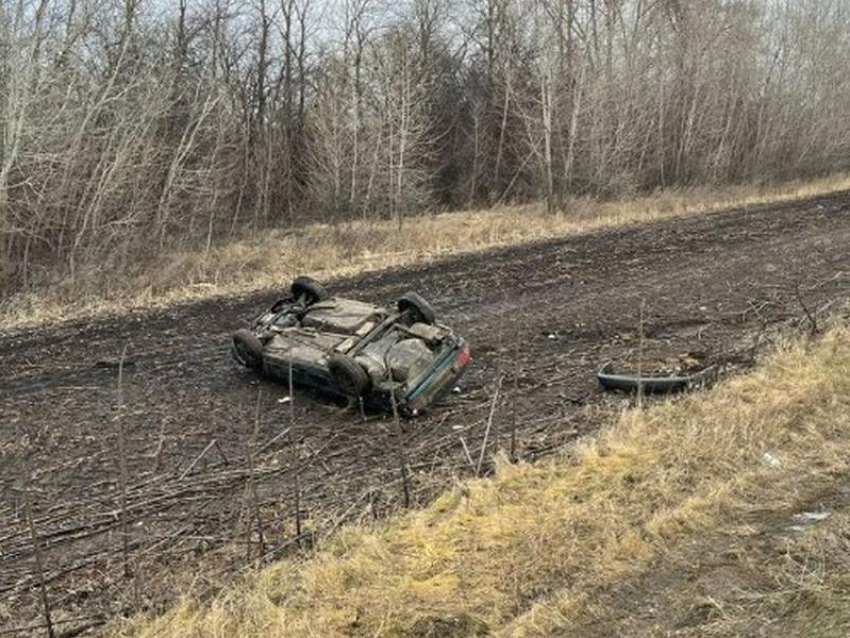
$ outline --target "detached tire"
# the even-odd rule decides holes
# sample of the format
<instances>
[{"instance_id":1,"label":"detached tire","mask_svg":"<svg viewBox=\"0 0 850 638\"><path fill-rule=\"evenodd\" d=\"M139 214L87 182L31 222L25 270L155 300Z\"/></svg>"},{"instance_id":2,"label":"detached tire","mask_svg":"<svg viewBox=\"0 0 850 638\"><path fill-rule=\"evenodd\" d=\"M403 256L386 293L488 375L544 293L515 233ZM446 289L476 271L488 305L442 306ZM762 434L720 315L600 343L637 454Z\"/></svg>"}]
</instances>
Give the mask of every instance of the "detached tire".
<instances>
[{"instance_id":1,"label":"detached tire","mask_svg":"<svg viewBox=\"0 0 850 638\"><path fill-rule=\"evenodd\" d=\"M436 314L432 306L421 296L417 293L413 292L408 292L399 299L397 303L397 307L400 312L407 313L412 317L414 322L423 323L430 325L434 325L436 318Z\"/></svg>"},{"instance_id":2,"label":"detached tire","mask_svg":"<svg viewBox=\"0 0 850 638\"><path fill-rule=\"evenodd\" d=\"M301 276L295 279L291 285L290 289L295 301L303 296L306 297L306 302L308 306L328 298L328 294L324 287L318 282L309 277Z\"/></svg>"},{"instance_id":3,"label":"detached tire","mask_svg":"<svg viewBox=\"0 0 850 638\"><path fill-rule=\"evenodd\" d=\"M250 331L246 329L239 329L233 336L232 341L231 352L233 357L236 362L245 367L254 370L262 370L263 364L263 346L260 340Z\"/></svg>"},{"instance_id":4,"label":"detached tire","mask_svg":"<svg viewBox=\"0 0 850 638\"><path fill-rule=\"evenodd\" d=\"M365 396L371 388L371 379L363 368L351 357L341 354L334 354L329 359L328 366L334 385L344 396L351 398L357 398Z\"/></svg>"}]
</instances>

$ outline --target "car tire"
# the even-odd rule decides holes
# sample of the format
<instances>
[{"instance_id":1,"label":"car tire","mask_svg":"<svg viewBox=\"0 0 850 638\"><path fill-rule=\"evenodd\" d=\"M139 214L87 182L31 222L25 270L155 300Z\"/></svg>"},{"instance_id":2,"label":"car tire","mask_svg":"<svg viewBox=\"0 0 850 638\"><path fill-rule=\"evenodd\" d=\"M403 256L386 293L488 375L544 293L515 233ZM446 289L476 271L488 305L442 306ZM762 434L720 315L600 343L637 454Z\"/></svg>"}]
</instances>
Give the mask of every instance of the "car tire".
<instances>
[{"instance_id":1,"label":"car tire","mask_svg":"<svg viewBox=\"0 0 850 638\"><path fill-rule=\"evenodd\" d=\"M309 277L301 276L295 279L291 285L290 289L294 299L297 300L304 296L308 306L328 298L327 292L321 284Z\"/></svg>"},{"instance_id":2,"label":"car tire","mask_svg":"<svg viewBox=\"0 0 850 638\"><path fill-rule=\"evenodd\" d=\"M239 329L233 336L232 340L231 353L236 362L247 368L255 370L262 370L263 364L263 347L262 343L250 330L244 329Z\"/></svg>"},{"instance_id":3,"label":"car tire","mask_svg":"<svg viewBox=\"0 0 850 638\"><path fill-rule=\"evenodd\" d=\"M436 314L432 306L421 296L417 293L413 292L408 292L399 299L397 303L397 307L400 312L409 314L415 323L423 323L431 325L435 323L436 318Z\"/></svg>"},{"instance_id":4,"label":"car tire","mask_svg":"<svg viewBox=\"0 0 850 638\"><path fill-rule=\"evenodd\" d=\"M343 354L334 354L329 359L328 366L334 385L340 393L349 398L357 398L365 396L371 388L371 380L364 368L351 357Z\"/></svg>"}]
</instances>

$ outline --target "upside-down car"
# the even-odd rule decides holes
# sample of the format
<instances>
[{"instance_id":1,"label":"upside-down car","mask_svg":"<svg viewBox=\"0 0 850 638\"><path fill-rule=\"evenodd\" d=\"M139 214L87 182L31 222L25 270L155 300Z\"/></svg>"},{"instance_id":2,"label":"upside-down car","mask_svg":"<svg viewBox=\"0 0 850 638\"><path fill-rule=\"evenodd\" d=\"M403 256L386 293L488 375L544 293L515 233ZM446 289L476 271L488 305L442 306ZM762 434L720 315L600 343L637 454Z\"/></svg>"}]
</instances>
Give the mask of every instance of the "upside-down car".
<instances>
[{"instance_id":1,"label":"upside-down car","mask_svg":"<svg viewBox=\"0 0 850 638\"><path fill-rule=\"evenodd\" d=\"M452 389L471 361L470 350L465 340L437 321L433 307L417 293L411 292L399 298L394 310L359 301L330 296L321 284L307 277L299 277L292 283L289 295L275 303L251 323L249 328L238 330L232 337L232 355L239 364L286 383L291 373L293 383L363 403L376 409L397 410L401 415L416 416Z\"/></svg>"}]
</instances>

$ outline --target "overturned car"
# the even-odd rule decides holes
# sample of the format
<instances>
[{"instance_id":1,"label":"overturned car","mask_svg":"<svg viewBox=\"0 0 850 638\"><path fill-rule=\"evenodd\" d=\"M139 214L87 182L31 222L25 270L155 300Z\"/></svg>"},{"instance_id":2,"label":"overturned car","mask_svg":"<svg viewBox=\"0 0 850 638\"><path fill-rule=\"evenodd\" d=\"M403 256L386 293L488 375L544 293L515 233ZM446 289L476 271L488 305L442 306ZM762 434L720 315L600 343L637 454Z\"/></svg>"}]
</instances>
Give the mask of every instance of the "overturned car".
<instances>
[{"instance_id":1,"label":"overturned car","mask_svg":"<svg viewBox=\"0 0 850 638\"><path fill-rule=\"evenodd\" d=\"M435 312L429 303L416 293L408 293L399 298L396 309L388 309L364 302L330 296L321 284L307 277L299 277L292 283L289 296L278 301L251 323L250 328L237 331L233 336L231 351L234 359L241 365L287 383L291 374L293 383L314 388L325 393L363 402L374 409L392 410L394 404L399 413L408 416L416 416L449 391L471 362L470 350L464 339L436 321Z\"/></svg>"}]
</instances>

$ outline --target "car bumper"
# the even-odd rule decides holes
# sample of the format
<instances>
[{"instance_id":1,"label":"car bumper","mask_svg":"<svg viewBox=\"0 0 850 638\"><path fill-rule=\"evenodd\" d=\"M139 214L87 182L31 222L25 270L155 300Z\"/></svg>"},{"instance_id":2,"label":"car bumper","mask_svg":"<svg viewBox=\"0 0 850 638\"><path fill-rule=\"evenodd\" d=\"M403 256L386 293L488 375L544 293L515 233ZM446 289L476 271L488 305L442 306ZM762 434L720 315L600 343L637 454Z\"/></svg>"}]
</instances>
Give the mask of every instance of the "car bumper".
<instances>
[{"instance_id":1,"label":"car bumper","mask_svg":"<svg viewBox=\"0 0 850 638\"><path fill-rule=\"evenodd\" d=\"M457 381L465 372L472 360L470 350L467 344L461 340L456 346L448 351L444 357L437 361L432 369L424 379L412 389L408 391L400 405L403 412L409 416L416 416L451 390Z\"/></svg>"}]
</instances>

